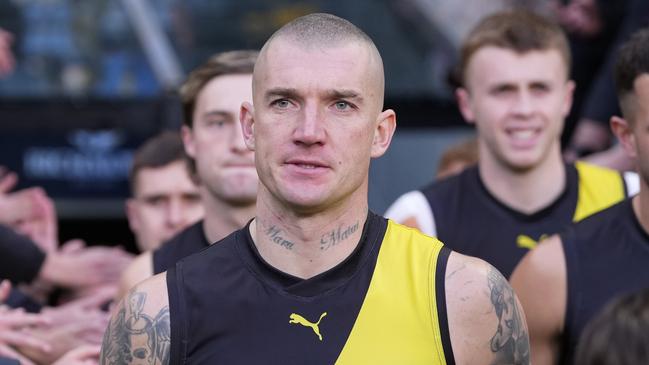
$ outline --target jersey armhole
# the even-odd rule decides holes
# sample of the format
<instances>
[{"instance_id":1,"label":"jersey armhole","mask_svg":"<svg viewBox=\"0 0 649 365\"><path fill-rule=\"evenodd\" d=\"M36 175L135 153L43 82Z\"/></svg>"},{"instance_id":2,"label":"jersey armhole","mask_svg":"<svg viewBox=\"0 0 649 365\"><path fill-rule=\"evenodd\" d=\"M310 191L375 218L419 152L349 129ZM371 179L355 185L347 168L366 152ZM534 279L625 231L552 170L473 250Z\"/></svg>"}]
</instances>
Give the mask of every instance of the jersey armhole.
<instances>
[{"instance_id":1,"label":"jersey armhole","mask_svg":"<svg viewBox=\"0 0 649 365\"><path fill-rule=\"evenodd\" d=\"M446 301L445 288L446 269L451 250L445 246L443 246L438 254L436 268L435 279L435 283L437 314L439 324L439 328L441 336L441 341L445 359L447 365L455 365L454 356L451 342L448 322Z\"/></svg>"},{"instance_id":2,"label":"jersey armhole","mask_svg":"<svg viewBox=\"0 0 649 365\"><path fill-rule=\"evenodd\" d=\"M182 263L176 265L171 267L166 273L167 288L169 300L170 322L170 335L171 339L170 350L170 364L185 364L188 339L187 337L185 300L182 288L178 283L182 283Z\"/></svg>"},{"instance_id":3,"label":"jersey armhole","mask_svg":"<svg viewBox=\"0 0 649 365\"><path fill-rule=\"evenodd\" d=\"M576 239L574 229L570 228L560 234L562 248L564 256L566 272L566 299L564 320L561 335L561 339L559 343L560 347L560 363L566 363L568 354L570 347L576 345L571 343L571 334L576 324L578 313L577 308L581 299L581 295L578 291L578 275L579 269L575 244Z\"/></svg>"}]
</instances>

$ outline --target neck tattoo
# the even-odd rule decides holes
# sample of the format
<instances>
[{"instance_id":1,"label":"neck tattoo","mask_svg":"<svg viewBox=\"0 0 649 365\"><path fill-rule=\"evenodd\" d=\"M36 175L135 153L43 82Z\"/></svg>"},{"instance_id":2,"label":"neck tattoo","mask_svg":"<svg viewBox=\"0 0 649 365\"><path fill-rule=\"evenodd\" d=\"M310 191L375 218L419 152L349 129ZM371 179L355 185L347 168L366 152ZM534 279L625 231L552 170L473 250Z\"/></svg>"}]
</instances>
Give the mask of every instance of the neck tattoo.
<instances>
[{"instance_id":1,"label":"neck tattoo","mask_svg":"<svg viewBox=\"0 0 649 365\"><path fill-rule=\"evenodd\" d=\"M267 228L264 232L269 239L276 244L289 250L292 250L294 246L294 242L286 239L284 234L282 230L274 225L270 226L272 227Z\"/></svg>"},{"instance_id":2,"label":"neck tattoo","mask_svg":"<svg viewBox=\"0 0 649 365\"><path fill-rule=\"evenodd\" d=\"M354 224L350 225L345 228L344 229L342 225L335 229L325 234L321 237L320 244L320 250L327 250L345 240L355 233L358 229L360 225L358 221Z\"/></svg>"}]
</instances>

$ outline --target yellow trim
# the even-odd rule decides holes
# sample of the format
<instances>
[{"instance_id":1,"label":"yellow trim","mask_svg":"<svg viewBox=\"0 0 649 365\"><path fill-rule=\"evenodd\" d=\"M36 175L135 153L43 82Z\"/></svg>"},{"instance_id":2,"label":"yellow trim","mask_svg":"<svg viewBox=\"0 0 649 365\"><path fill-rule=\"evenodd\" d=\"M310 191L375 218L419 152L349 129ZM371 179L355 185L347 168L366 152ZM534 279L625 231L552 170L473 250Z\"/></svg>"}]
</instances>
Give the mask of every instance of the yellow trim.
<instances>
[{"instance_id":1,"label":"yellow trim","mask_svg":"<svg viewBox=\"0 0 649 365\"><path fill-rule=\"evenodd\" d=\"M436 304L435 279L437 259L442 246L438 240L424 235L418 231L389 221L368 291L356 321L348 339L336 363L340 365L362 364L385 365L403 364L414 365L439 365L446 364L442 344Z\"/></svg>"},{"instance_id":2,"label":"yellow trim","mask_svg":"<svg viewBox=\"0 0 649 365\"><path fill-rule=\"evenodd\" d=\"M609 169L596 166L582 162L576 162L575 165L578 171L579 179L579 188L577 206L572 221L577 222L594 213L609 207L625 198L624 180L620 173L614 170Z\"/></svg>"}]
</instances>

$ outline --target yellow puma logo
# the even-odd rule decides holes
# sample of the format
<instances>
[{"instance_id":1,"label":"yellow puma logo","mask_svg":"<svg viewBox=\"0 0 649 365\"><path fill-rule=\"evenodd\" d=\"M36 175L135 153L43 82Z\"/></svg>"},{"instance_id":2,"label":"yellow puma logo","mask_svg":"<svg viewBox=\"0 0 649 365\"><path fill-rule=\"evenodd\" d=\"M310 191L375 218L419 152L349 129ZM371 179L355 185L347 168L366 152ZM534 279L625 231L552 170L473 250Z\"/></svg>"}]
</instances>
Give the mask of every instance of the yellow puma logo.
<instances>
[{"instance_id":1,"label":"yellow puma logo","mask_svg":"<svg viewBox=\"0 0 649 365\"><path fill-rule=\"evenodd\" d=\"M537 241L526 235L518 235L516 239L517 245L522 248L526 248L530 250L534 249L538 244L538 242L539 242L543 240L548 236L545 234L540 237L538 241Z\"/></svg>"},{"instance_id":2,"label":"yellow puma logo","mask_svg":"<svg viewBox=\"0 0 649 365\"><path fill-rule=\"evenodd\" d=\"M327 312L323 312L317 322L313 323L309 321L300 315L295 313L291 313L289 317L289 324L299 324L306 327L310 327L315 333L318 337L320 341L322 341L322 337L319 330L319 325L323 317L327 316Z\"/></svg>"}]
</instances>

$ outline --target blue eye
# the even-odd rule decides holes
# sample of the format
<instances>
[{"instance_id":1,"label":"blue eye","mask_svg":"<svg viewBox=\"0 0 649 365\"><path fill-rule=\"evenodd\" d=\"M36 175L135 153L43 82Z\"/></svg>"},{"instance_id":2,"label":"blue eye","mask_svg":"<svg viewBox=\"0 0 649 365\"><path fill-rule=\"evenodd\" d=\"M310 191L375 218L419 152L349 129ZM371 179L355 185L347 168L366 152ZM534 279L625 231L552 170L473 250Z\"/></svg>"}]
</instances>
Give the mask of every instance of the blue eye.
<instances>
[{"instance_id":1,"label":"blue eye","mask_svg":"<svg viewBox=\"0 0 649 365\"><path fill-rule=\"evenodd\" d=\"M289 101L285 99L279 99L281 100L277 100L272 103L275 106L282 109L288 108L290 105Z\"/></svg>"},{"instance_id":2,"label":"blue eye","mask_svg":"<svg viewBox=\"0 0 649 365\"><path fill-rule=\"evenodd\" d=\"M349 108L350 107L349 103L348 103L344 101L339 101L335 103L335 108L338 110L345 110Z\"/></svg>"}]
</instances>

